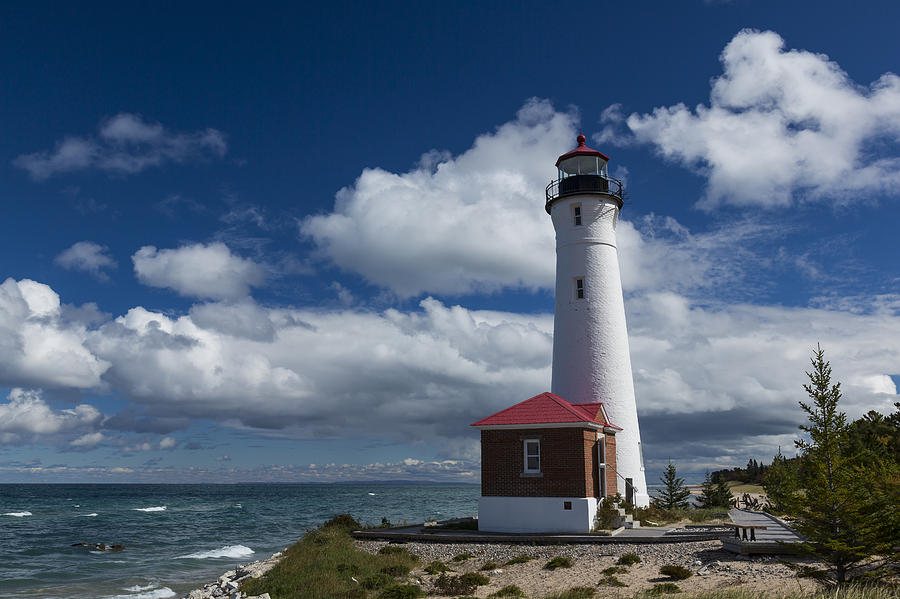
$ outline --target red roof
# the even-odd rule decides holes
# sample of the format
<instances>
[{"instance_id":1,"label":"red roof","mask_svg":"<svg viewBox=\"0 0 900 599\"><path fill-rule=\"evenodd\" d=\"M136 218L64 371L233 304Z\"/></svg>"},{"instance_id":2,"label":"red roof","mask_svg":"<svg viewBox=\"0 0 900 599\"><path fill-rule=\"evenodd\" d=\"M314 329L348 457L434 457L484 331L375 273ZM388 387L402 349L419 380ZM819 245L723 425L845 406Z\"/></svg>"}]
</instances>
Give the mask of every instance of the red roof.
<instances>
[{"instance_id":1,"label":"red roof","mask_svg":"<svg viewBox=\"0 0 900 599\"><path fill-rule=\"evenodd\" d=\"M580 134L577 138L577 147L569 152L560 156L559 157L556 163L557 168L562 161L575 156L598 156L607 162L611 159L608 156L597 150L590 148L585 145L586 139L584 135Z\"/></svg>"},{"instance_id":2,"label":"red roof","mask_svg":"<svg viewBox=\"0 0 900 599\"><path fill-rule=\"evenodd\" d=\"M545 392L493 414L474 423L470 426L481 426L550 424L583 423L594 424L621 430L621 428L612 424L607 420L602 403L593 403L573 404L554 394Z\"/></svg>"}]
</instances>

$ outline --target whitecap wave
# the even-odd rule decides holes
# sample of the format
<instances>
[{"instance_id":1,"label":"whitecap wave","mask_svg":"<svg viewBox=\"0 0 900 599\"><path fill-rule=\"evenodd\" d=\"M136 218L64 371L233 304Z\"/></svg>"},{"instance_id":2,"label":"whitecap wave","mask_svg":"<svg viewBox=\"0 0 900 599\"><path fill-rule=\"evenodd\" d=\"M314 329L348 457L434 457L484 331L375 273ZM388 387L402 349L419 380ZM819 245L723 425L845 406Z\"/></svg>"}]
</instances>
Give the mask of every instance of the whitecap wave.
<instances>
[{"instance_id":1,"label":"whitecap wave","mask_svg":"<svg viewBox=\"0 0 900 599\"><path fill-rule=\"evenodd\" d=\"M99 515L96 513L88 513L86 514L80 514L77 516L82 517L95 517Z\"/></svg>"},{"instance_id":2,"label":"whitecap wave","mask_svg":"<svg viewBox=\"0 0 900 599\"><path fill-rule=\"evenodd\" d=\"M377 494L370 492L367 494L370 496L374 496Z\"/></svg>"},{"instance_id":3,"label":"whitecap wave","mask_svg":"<svg viewBox=\"0 0 900 599\"><path fill-rule=\"evenodd\" d=\"M211 558L235 558L247 556L255 553L252 549L243 545L231 545L208 551L202 551L180 556L178 558L206 559Z\"/></svg>"},{"instance_id":4,"label":"whitecap wave","mask_svg":"<svg viewBox=\"0 0 900 599\"><path fill-rule=\"evenodd\" d=\"M154 583L150 583L146 585L134 585L130 587L125 588L126 591L134 593L135 592L141 592L155 589L158 585Z\"/></svg>"},{"instance_id":5,"label":"whitecap wave","mask_svg":"<svg viewBox=\"0 0 900 599\"><path fill-rule=\"evenodd\" d=\"M176 593L171 589L167 587L163 587L161 588L153 588L139 591L135 594L121 595L110 596L109 599L165 599L175 597ZM128 590L136 589L138 587L130 587ZM152 587L156 585L149 585Z\"/></svg>"},{"instance_id":6,"label":"whitecap wave","mask_svg":"<svg viewBox=\"0 0 900 599\"><path fill-rule=\"evenodd\" d=\"M5 516L17 517L21 517L32 516L33 514L29 511L22 511L18 512L10 512L2 514Z\"/></svg>"},{"instance_id":7,"label":"whitecap wave","mask_svg":"<svg viewBox=\"0 0 900 599\"><path fill-rule=\"evenodd\" d=\"M150 512L159 512L166 511L167 506L151 506L153 507L137 508L133 508L133 511Z\"/></svg>"}]
</instances>

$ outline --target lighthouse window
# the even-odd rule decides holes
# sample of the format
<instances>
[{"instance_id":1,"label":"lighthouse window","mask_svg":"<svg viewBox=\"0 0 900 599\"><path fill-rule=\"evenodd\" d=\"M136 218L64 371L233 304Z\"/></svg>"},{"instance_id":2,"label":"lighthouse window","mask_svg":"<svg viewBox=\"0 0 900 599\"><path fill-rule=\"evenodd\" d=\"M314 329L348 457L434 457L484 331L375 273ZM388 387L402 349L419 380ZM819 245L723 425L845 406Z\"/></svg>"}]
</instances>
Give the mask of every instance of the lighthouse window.
<instances>
[{"instance_id":1,"label":"lighthouse window","mask_svg":"<svg viewBox=\"0 0 900 599\"><path fill-rule=\"evenodd\" d=\"M537 439L524 440L524 472L540 472L540 441Z\"/></svg>"},{"instance_id":2,"label":"lighthouse window","mask_svg":"<svg viewBox=\"0 0 900 599\"><path fill-rule=\"evenodd\" d=\"M582 226L582 221L581 206L577 205L573 207L574 226Z\"/></svg>"},{"instance_id":3,"label":"lighthouse window","mask_svg":"<svg viewBox=\"0 0 900 599\"><path fill-rule=\"evenodd\" d=\"M576 299L585 299L584 285L584 281L583 277L579 277L575 279L575 295Z\"/></svg>"}]
</instances>

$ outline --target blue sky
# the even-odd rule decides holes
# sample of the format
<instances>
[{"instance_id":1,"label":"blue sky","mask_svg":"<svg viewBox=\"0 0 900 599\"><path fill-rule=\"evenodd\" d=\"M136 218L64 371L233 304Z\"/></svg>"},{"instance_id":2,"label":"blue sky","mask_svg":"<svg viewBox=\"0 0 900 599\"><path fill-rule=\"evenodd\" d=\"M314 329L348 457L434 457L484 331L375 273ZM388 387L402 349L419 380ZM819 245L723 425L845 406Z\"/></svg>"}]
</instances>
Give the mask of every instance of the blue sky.
<instances>
[{"instance_id":1,"label":"blue sky","mask_svg":"<svg viewBox=\"0 0 900 599\"><path fill-rule=\"evenodd\" d=\"M550 5L543 3L345 3L340 7L180 5L174 3L4 6L0 10L0 244L0 481L318 481L387 478L478 481L478 445L469 422L549 388L554 255L552 225L543 210L543 189L579 131L611 157L611 174L625 180L631 200L623 211L619 242L634 372L650 481L671 457L685 474L766 459L794 438L810 350L821 341L842 383L848 414L892 410L900 380L900 298L896 232L900 216L900 100L896 2L872 2L851 10L836 2L705 2Z\"/></svg>"}]
</instances>

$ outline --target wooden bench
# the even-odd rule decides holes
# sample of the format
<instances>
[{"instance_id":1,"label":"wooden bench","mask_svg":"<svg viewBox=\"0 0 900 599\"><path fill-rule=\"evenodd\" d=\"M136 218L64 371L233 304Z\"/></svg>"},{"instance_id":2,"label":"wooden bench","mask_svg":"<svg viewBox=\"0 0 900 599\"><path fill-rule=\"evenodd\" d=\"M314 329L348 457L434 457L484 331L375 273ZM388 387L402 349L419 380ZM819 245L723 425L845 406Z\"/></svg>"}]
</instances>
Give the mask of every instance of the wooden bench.
<instances>
[{"instance_id":1,"label":"wooden bench","mask_svg":"<svg viewBox=\"0 0 900 599\"><path fill-rule=\"evenodd\" d=\"M745 541L748 540L748 529L749 531L749 541L756 541L755 529L766 530L768 526L758 525L750 525L744 524L732 523L723 525L734 528L736 538L741 538Z\"/></svg>"}]
</instances>

